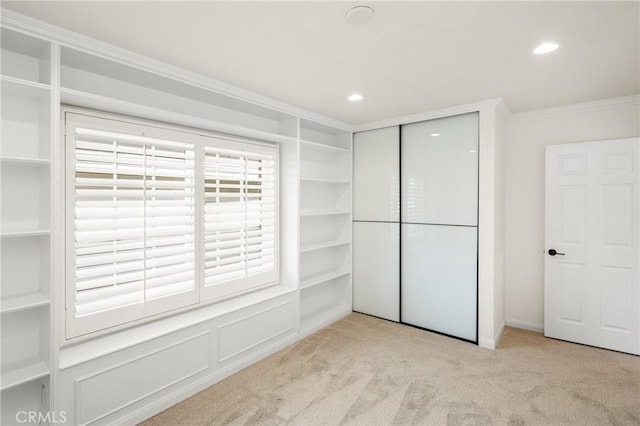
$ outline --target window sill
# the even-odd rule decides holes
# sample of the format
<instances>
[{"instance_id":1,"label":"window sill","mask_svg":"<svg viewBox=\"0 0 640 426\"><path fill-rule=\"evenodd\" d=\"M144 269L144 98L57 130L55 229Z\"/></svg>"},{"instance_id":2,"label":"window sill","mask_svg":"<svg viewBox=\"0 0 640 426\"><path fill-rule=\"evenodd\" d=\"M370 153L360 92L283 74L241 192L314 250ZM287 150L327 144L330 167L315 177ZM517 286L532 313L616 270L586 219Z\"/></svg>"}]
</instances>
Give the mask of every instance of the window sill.
<instances>
[{"instance_id":1,"label":"window sill","mask_svg":"<svg viewBox=\"0 0 640 426\"><path fill-rule=\"evenodd\" d=\"M106 355L120 351L136 345L228 314L253 305L288 294L295 292L295 289L281 285L268 288L192 310L183 312L134 327L122 330L90 340L60 348L60 370L64 370Z\"/></svg>"}]
</instances>

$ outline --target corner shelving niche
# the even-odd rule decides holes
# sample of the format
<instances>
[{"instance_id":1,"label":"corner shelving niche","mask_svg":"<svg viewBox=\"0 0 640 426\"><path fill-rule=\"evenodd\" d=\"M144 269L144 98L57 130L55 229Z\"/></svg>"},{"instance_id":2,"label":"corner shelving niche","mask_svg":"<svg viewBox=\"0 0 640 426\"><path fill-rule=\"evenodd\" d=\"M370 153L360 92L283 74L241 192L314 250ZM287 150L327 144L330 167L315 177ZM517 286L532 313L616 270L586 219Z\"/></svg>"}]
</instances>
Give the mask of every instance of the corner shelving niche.
<instances>
[{"instance_id":1,"label":"corner shelving niche","mask_svg":"<svg viewBox=\"0 0 640 426\"><path fill-rule=\"evenodd\" d=\"M17 411L34 410L47 411L51 353L50 340L50 217L52 116L51 61L53 47L50 42L2 27L1 42L2 65L0 78L2 110L2 141L0 147L1 216L0 229L1 270L1 292L0 305L2 344L0 372L2 376L2 424L15 424Z\"/></svg>"},{"instance_id":2,"label":"corner shelving niche","mask_svg":"<svg viewBox=\"0 0 640 426\"><path fill-rule=\"evenodd\" d=\"M300 120L300 299L301 333L306 334L329 323L351 311L351 198L352 194L351 179L351 134L342 130L305 120Z\"/></svg>"}]
</instances>

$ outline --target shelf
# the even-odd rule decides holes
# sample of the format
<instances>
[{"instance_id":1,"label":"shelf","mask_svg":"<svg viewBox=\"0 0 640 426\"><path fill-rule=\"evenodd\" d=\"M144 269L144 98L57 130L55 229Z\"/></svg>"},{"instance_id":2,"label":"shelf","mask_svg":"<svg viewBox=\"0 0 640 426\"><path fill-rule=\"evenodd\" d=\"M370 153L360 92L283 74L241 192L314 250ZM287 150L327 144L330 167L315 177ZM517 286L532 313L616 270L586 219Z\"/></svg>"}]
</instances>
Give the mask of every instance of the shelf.
<instances>
[{"instance_id":1,"label":"shelf","mask_svg":"<svg viewBox=\"0 0 640 426\"><path fill-rule=\"evenodd\" d=\"M0 300L0 313L5 314L23 310L32 309L49 305L50 301L43 293L34 293L27 295L9 298L4 300Z\"/></svg>"},{"instance_id":2,"label":"shelf","mask_svg":"<svg viewBox=\"0 0 640 426\"><path fill-rule=\"evenodd\" d=\"M302 289L306 289L326 282L336 278L350 274L350 270L344 269L332 271L326 273L315 275L311 277L301 280L300 287Z\"/></svg>"},{"instance_id":3,"label":"shelf","mask_svg":"<svg viewBox=\"0 0 640 426\"><path fill-rule=\"evenodd\" d=\"M3 76L11 76L18 79L27 79L34 82L46 83L50 83L51 51L51 42L23 33L22 30L12 30L2 26L1 33L2 63L1 72Z\"/></svg>"},{"instance_id":4,"label":"shelf","mask_svg":"<svg viewBox=\"0 0 640 426\"><path fill-rule=\"evenodd\" d=\"M341 215L345 215L350 214L350 210L301 210L300 212L300 216L306 217L315 216L322 216Z\"/></svg>"},{"instance_id":5,"label":"shelf","mask_svg":"<svg viewBox=\"0 0 640 426\"><path fill-rule=\"evenodd\" d=\"M306 182L315 182L319 183L336 184L350 184L351 182L350 180L340 179L325 178L313 177L301 177L301 181Z\"/></svg>"},{"instance_id":6,"label":"shelf","mask_svg":"<svg viewBox=\"0 0 640 426\"><path fill-rule=\"evenodd\" d=\"M43 361L39 360L37 361L19 368L12 369L2 374L2 380L1 389L4 390L29 382L42 378L49 375L49 369Z\"/></svg>"},{"instance_id":7,"label":"shelf","mask_svg":"<svg viewBox=\"0 0 640 426\"><path fill-rule=\"evenodd\" d=\"M337 153L350 153L350 150L348 149L334 146L305 140L301 140L301 146L317 150L322 151Z\"/></svg>"},{"instance_id":8,"label":"shelf","mask_svg":"<svg viewBox=\"0 0 640 426\"><path fill-rule=\"evenodd\" d=\"M51 162L47 159L34 158L18 157L0 157L0 163L4 165L12 164L14 165L37 166L49 166Z\"/></svg>"},{"instance_id":9,"label":"shelf","mask_svg":"<svg viewBox=\"0 0 640 426\"><path fill-rule=\"evenodd\" d=\"M331 241L326 241L319 243L305 245L300 247L300 252L306 252L328 248L341 246L345 245L349 245L351 242L347 240L329 240Z\"/></svg>"},{"instance_id":10,"label":"shelf","mask_svg":"<svg viewBox=\"0 0 640 426\"><path fill-rule=\"evenodd\" d=\"M50 85L45 84L3 75L0 79L3 95L18 96L18 97L39 100L44 99L50 95Z\"/></svg>"},{"instance_id":11,"label":"shelf","mask_svg":"<svg viewBox=\"0 0 640 426\"><path fill-rule=\"evenodd\" d=\"M0 233L0 237L4 238L21 237L45 236L50 235L50 230L46 229L39 229L17 230L9 230L3 229Z\"/></svg>"},{"instance_id":12,"label":"shelf","mask_svg":"<svg viewBox=\"0 0 640 426\"><path fill-rule=\"evenodd\" d=\"M251 138L263 141L295 144L298 139L282 135L219 122L186 114L182 114L176 111L167 110L139 104L67 88L60 88L60 94L61 102L84 107L105 110L114 113L129 115L135 115L145 118L188 126L239 136Z\"/></svg>"}]
</instances>

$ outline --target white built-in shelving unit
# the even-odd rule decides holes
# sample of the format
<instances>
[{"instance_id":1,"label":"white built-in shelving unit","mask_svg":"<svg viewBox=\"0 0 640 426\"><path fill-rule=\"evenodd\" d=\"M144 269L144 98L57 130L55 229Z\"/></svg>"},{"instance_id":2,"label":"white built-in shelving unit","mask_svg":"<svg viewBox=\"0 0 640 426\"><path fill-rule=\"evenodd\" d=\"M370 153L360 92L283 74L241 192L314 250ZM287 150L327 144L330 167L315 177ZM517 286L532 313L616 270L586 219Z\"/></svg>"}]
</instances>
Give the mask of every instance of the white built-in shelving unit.
<instances>
[{"instance_id":1,"label":"white built-in shelving unit","mask_svg":"<svg viewBox=\"0 0 640 426\"><path fill-rule=\"evenodd\" d=\"M51 198L52 92L52 43L2 27L1 40L2 65L0 79L1 88L2 128L0 150L0 237L1 271L0 305L2 345L1 350L1 367L2 425L15 423L15 413L10 408L19 406L23 410L48 410L51 343L50 332L50 312Z\"/></svg>"},{"instance_id":2,"label":"white built-in shelving unit","mask_svg":"<svg viewBox=\"0 0 640 426\"><path fill-rule=\"evenodd\" d=\"M307 333L325 325L351 310L351 205L352 201L351 172L351 133L343 130L322 125L306 120L300 121L300 295L301 329L303 333Z\"/></svg>"},{"instance_id":3,"label":"white built-in shelving unit","mask_svg":"<svg viewBox=\"0 0 640 426\"><path fill-rule=\"evenodd\" d=\"M351 312L351 130L349 125L274 101L80 36L38 23L10 12L2 15L2 142L0 147L1 199L0 237L1 245L1 278L0 309L2 333L1 387L2 391L2 424L14 424L16 411L55 412L65 408L71 421L92 423L83 419L73 392L60 391L61 387L79 380L68 358L95 342L66 342L64 336L65 229L64 153L64 131L60 114L61 104L125 115L213 133L222 137L247 139L278 144L280 155L280 283L263 296L251 295L255 308L247 301L236 305L252 315L270 315L263 305L278 297L295 301L275 306L283 311L292 305L295 312L290 330L299 338ZM90 370L92 364L104 361L86 356L82 369ZM99 395L82 395L83 400L92 400L99 411L104 402L94 402ZM257 335L258 341L247 345L261 349L265 338ZM120 411L109 411L109 418L119 419ZM247 350L246 359L254 359L253 352ZM271 340L278 344L279 332ZM281 339L290 338L288 330Z\"/></svg>"}]
</instances>

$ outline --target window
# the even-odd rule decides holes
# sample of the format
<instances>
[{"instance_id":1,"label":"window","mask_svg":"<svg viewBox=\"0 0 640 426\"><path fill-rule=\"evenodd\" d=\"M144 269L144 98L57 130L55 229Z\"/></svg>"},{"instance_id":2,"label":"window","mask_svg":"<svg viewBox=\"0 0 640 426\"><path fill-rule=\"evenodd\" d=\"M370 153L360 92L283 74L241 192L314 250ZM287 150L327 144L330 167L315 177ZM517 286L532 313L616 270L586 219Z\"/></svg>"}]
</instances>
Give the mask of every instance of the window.
<instances>
[{"instance_id":1,"label":"window","mask_svg":"<svg viewBox=\"0 0 640 426\"><path fill-rule=\"evenodd\" d=\"M278 279L277 212L277 147L270 145L217 138L129 121L66 111L67 233L66 336L71 338L146 318L189 306L229 297L276 283Z\"/></svg>"},{"instance_id":2,"label":"window","mask_svg":"<svg viewBox=\"0 0 640 426\"><path fill-rule=\"evenodd\" d=\"M204 296L208 298L226 296L277 279L275 259L275 226L276 222L275 199L275 167L276 163L272 148L258 147L248 150L233 148L233 144L213 140L204 144Z\"/></svg>"}]
</instances>

